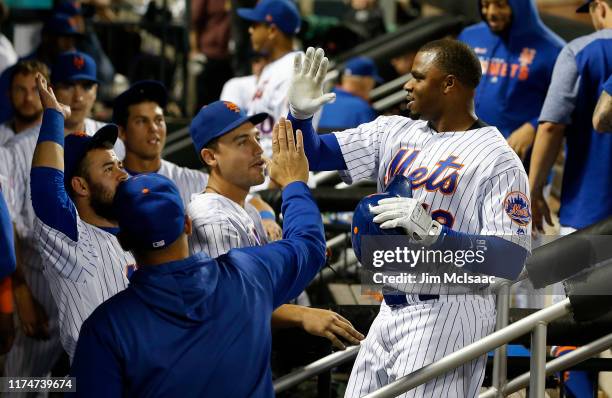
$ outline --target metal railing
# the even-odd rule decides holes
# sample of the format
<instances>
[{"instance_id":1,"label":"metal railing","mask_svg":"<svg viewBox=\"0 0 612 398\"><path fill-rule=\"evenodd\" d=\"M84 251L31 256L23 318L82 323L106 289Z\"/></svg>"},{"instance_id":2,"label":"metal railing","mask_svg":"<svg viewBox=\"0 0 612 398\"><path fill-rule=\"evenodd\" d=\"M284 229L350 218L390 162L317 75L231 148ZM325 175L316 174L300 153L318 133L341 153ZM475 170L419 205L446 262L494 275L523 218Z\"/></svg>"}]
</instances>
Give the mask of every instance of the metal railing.
<instances>
[{"instance_id":1,"label":"metal railing","mask_svg":"<svg viewBox=\"0 0 612 398\"><path fill-rule=\"evenodd\" d=\"M417 370L365 396L364 398L390 398L399 395L448 372L463 364L479 357L498 347L502 346L523 335L533 331L532 338L532 359L531 363L533 367L529 377L530 397L544 397L544 386L545 372L542 366L545 362L546 338L546 324L570 313L571 306L569 298L560 302L528 316L449 355L438 361Z\"/></svg>"}]
</instances>

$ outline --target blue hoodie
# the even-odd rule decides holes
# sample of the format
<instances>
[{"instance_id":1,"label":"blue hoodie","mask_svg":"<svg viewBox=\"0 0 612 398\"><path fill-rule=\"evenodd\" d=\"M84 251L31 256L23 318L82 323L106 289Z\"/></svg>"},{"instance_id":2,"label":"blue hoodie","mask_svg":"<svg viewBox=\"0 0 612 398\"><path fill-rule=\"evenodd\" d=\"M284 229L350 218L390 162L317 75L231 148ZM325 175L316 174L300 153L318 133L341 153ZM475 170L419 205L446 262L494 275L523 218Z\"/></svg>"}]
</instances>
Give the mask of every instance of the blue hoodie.
<instances>
[{"instance_id":1,"label":"blue hoodie","mask_svg":"<svg viewBox=\"0 0 612 398\"><path fill-rule=\"evenodd\" d=\"M232 250L214 260L200 253L183 260L155 266L145 266L134 272L128 288L100 305L82 325L70 375L77 378L77 396L90 397L274 397L270 365L271 343L271 314L274 309L300 294L320 269L325 259L325 242L320 214L305 183L294 182L283 189L284 239L264 246Z\"/></svg>"},{"instance_id":2,"label":"blue hoodie","mask_svg":"<svg viewBox=\"0 0 612 398\"><path fill-rule=\"evenodd\" d=\"M475 102L477 116L487 123L498 128L506 138L515 130L528 121L537 129L537 122L550 82L555 61L565 42L543 24L536 10L533 0L508 0L512 11L512 21L508 32L501 35L493 33L484 20L463 30L458 39L471 46L480 60L483 71L483 77L476 91Z\"/></svg>"}]
</instances>

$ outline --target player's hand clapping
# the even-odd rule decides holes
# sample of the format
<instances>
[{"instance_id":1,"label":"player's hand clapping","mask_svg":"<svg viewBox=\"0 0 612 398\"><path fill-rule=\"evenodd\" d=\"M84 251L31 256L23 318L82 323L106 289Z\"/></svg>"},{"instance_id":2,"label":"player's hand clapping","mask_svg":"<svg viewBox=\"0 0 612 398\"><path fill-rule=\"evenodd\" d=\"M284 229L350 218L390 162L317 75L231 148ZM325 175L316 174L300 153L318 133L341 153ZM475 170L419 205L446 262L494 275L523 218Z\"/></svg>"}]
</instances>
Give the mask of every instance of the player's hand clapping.
<instances>
[{"instance_id":1,"label":"player's hand clapping","mask_svg":"<svg viewBox=\"0 0 612 398\"><path fill-rule=\"evenodd\" d=\"M69 106L63 104L58 101L52 89L48 84L45 78L38 72L36 76L36 81L40 99L42 104L43 108L48 109L46 108L54 109L62 113L65 119L69 118L71 114L71 110Z\"/></svg>"},{"instance_id":2,"label":"player's hand clapping","mask_svg":"<svg viewBox=\"0 0 612 398\"><path fill-rule=\"evenodd\" d=\"M270 167L270 178L282 188L292 182L299 181L307 183L309 176L308 161L304 152L302 132L299 129L294 137L293 129L291 123L282 118L275 125L273 129L273 155Z\"/></svg>"},{"instance_id":3,"label":"player's hand clapping","mask_svg":"<svg viewBox=\"0 0 612 398\"><path fill-rule=\"evenodd\" d=\"M312 117L319 108L325 104L331 102L335 99L335 93L331 93L323 94L322 88L328 67L328 61L322 49L316 49L309 47L306 52L305 57L300 54L295 57L294 64L294 73L288 94L288 98L290 107L291 114L296 118L302 120Z\"/></svg>"}]
</instances>

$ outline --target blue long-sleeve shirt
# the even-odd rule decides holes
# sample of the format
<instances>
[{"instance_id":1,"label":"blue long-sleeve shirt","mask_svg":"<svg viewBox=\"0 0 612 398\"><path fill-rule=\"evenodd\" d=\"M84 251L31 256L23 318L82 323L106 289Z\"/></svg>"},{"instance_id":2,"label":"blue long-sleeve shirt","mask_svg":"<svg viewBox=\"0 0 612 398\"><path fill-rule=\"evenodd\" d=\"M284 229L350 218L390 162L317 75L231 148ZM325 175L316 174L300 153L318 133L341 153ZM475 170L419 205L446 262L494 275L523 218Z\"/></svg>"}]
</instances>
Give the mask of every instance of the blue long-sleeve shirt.
<instances>
[{"instance_id":1,"label":"blue long-sleeve shirt","mask_svg":"<svg viewBox=\"0 0 612 398\"><path fill-rule=\"evenodd\" d=\"M129 287L101 305L82 326L71 372L77 379L77 395L91 397L129 396L216 397L270 397L274 396L270 367L271 336L270 323L272 310L301 293L325 262L325 243L320 214L305 184L296 181L283 189L284 239L264 246L230 250L227 254L212 259L201 253L183 260L156 266L143 266L133 274Z\"/></svg>"}]
</instances>

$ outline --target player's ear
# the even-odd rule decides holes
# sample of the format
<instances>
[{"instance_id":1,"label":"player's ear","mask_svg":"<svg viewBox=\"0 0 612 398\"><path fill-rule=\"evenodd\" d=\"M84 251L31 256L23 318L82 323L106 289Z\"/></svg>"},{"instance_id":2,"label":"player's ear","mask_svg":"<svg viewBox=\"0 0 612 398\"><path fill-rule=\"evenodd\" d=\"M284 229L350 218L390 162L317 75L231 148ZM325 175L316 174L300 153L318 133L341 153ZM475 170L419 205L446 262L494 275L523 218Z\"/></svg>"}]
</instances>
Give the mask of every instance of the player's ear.
<instances>
[{"instance_id":1,"label":"player's ear","mask_svg":"<svg viewBox=\"0 0 612 398\"><path fill-rule=\"evenodd\" d=\"M192 233L192 222L190 218L186 213L185 216L185 222L184 231L187 236L190 236Z\"/></svg>"},{"instance_id":2,"label":"player's ear","mask_svg":"<svg viewBox=\"0 0 612 398\"><path fill-rule=\"evenodd\" d=\"M75 176L73 176L71 180L71 184L72 192L73 190L75 196L86 197L89 193L89 188L87 183L85 179L81 177Z\"/></svg>"},{"instance_id":3,"label":"player's ear","mask_svg":"<svg viewBox=\"0 0 612 398\"><path fill-rule=\"evenodd\" d=\"M447 94L451 89L455 88L458 82L456 77L453 75L447 75L444 80L443 87L444 93Z\"/></svg>"},{"instance_id":4,"label":"player's ear","mask_svg":"<svg viewBox=\"0 0 612 398\"><path fill-rule=\"evenodd\" d=\"M118 125L118 138L125 142L126 138L126 131L124 127L120 125Z\"/></svg>"},{"instance_id":5,"label":"player's ear","mask_svg":"<svg viewBox=\"0 0 612 398\"><path fill-rule=\"evenodd\" d=\"M200 153L201 158L204 163L211 168L216 167L218 162L217 162L214 151L209 148L203 148Z\"/></svg>"}]
</instances>

